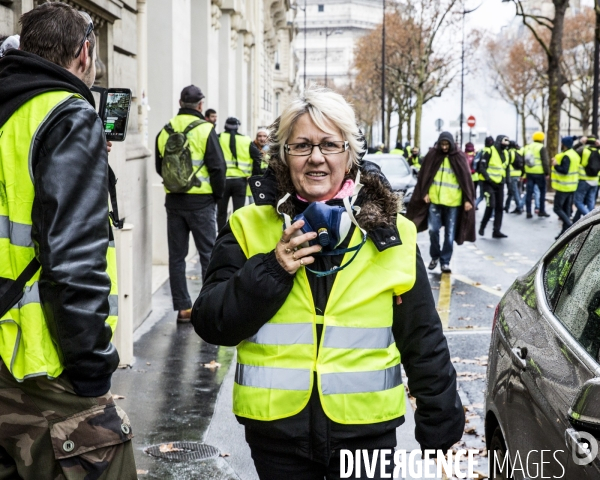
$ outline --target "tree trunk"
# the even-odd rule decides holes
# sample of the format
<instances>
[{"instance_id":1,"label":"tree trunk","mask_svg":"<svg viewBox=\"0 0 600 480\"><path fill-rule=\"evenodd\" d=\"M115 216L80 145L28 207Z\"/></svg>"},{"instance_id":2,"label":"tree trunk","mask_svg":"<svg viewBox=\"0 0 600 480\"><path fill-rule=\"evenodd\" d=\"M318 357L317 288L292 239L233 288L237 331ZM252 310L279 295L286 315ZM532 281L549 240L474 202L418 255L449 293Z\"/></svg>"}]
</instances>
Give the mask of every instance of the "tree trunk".
<instances>
[{"instance_id":1,"label":"tree trunk","mask_svg":"<svg viewBox=\"0 0 600 480\"><path fill-rule=\"evenodd\" d=\"M552 157L558 152L560 132L560 118L562 103L566 97L561 87L564 82L560 64L563 52L562 45L564 26L564 19L566 11L569 5L569 0L553 0L555 11L554 22L551 39L549 47L548 64L549 94L548 99L548 114L547 147L549 156Z\"/></svg>"},{"instance_id":2,"label":"tree trunk","mask_svg":"<svg viewBox=\"0 0 600 480\"><path fill-rule=\"evenodd\" d=\"M412 144L411 125L412 121L412 117L413 111L411 110L409 110L407 116L407 141Z\"/></svg>"},{"instance_id":3,"label":"tree trunk","mask_svg":"<svg viewBox=\"0 0 600 480\"><path fill-rule=\"evenodd\" d=\"M521 123L522 144L520 145L524 146L527 144L526 131L526 120L525 107L525 103L523 100L520 111Z\"/></svg>"},{"instance_id":4,"label":"tree trunk","mask_svg":"<svg viewBox=\"0 0 600 480\"><path fill-rule=\"evenodd\" d=\"M415 108L415 115L414 146L421 149L421 126L423 106L423 93L422 89L418 89L417 96Z\"/></svg>"},{"instance_id":5,"label":"tree trunk","mask_svg":"<svg viewBox=\"0 0 600 480\"><path fill-rule=\"evenodd\" d=\"M393 100L390 94L387 99L386 112L386 121L385 140L385 144L390 150L391 144L390 146L391 123L391 118L393 107Z\"/></svg>"}]
</instances>

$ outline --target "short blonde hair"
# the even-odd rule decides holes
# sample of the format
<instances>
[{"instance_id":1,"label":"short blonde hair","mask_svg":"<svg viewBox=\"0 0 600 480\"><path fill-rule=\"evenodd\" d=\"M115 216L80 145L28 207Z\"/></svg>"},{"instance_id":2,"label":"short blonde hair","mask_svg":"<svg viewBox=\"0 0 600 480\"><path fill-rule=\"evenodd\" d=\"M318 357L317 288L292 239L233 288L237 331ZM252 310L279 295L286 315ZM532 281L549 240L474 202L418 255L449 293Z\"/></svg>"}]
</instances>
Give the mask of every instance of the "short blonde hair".
<instances>
[{"instance_id":1,"label":"short blonde hair","mask_svg":"<svg viewBox=\"0 0 600 480\"><path fill-rule=\"evenodd\" d=\"M287 165L284 148L291 134L296 121L307 112L316 126L323 131L327 131L327 123L330 123L340 129L343 139L349 143L349 169L353 164L357 165L363 151L362 144L362 136L356 123L356 117L353 108L341 95L326 88L315 86L311 86L305 90L304 95L291 102L284 110L275 125L275 129L271 135L271 149L276 152L283 163Z\"/></svg>"}]
</instances>

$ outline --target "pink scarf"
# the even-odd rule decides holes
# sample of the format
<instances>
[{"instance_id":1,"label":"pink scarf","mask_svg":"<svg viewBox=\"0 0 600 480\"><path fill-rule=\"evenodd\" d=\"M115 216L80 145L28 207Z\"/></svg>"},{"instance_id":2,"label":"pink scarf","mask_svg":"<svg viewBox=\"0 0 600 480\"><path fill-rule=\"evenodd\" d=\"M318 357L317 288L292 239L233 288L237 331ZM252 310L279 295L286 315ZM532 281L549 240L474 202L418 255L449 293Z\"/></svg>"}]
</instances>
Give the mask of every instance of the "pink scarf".
<instances>
[{"instance_id":1,"label":"pink scarf","mask_svg":"<svg viewBox=\"0 0 600 480\"><path fill-rule=\"evenodd\" d=\"M355 186L355 182L351 179L347 179L340 190L332 199L341 199L352 196ZM297 198L303 202L310 203L310 202L302 197L298 194L296 194ZM326 201L322 201L323 204Z\"/></svg>"}]
</instances>

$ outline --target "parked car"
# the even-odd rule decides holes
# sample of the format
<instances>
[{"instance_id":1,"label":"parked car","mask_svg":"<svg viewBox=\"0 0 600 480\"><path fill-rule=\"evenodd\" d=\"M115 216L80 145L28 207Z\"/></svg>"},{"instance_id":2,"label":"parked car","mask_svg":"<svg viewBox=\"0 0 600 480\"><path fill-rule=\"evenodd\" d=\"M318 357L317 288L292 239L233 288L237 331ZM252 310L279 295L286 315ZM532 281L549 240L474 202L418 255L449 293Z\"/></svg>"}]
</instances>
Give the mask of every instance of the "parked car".
<instances>
[{"instance_id":1,"label":"parked car","mask_svg":"<svg viewBox=\"0 0 600 480\"><path fill-rule=\"evenodd\" d=\"M580 479L600 479L600 461L598 455L598 440L600 436L600 209L596 209L574 225L557 241L530 272L518 278L506 293L497 308L494 318L487 377L485 430L490 465L502 463L505 459L516 468L511 478L510 472L499 473L496 466L496 475L490 470L490 478L509 479L549 478ZM536 475L535 467L545 469Z\"/></svg>"},{"instance_id":2,"label":"parked car","mask_svg":"<svg viewBox=\"0 0 600 480\"><path fill-rule=\"evenodd\" d=\"M403 203L407 205L412 197L417 180L417 171L409 165L404 156L396 154L368 154L364 156L364 160L372 162L378 165L392 186L393 190L404 193Z\"/></svg>"}]
</instances>

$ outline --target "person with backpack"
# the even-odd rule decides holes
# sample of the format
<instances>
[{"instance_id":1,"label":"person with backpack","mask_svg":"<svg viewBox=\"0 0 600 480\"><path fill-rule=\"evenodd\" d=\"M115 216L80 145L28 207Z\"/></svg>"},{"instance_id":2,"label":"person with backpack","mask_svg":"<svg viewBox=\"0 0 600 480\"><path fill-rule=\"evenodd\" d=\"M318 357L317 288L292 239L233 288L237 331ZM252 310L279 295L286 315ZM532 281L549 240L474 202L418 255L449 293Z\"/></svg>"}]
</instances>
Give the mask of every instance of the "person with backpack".
<instances>
[{"instance_id":1,"label":"person with backpack","mask_svg":"<svg viewBox=\"0 0 600 480\"><path fill-rule=\"evenodd\" d=\"M549 217L545 210L546 196L546 183L550 173L550 165L547 150L544 145L545 135L543 132L539 131L533 134L533 142L524 147L524 159L525 163L524 167L526 176L526 189L525 206L528 219L532 218L531 207L531 201L534 196L534 187L538 186L540 194L540 199L538 217Z\"/></svg>"},{"instance_id":2,"label":"person with backpack","mask_svg":"<svg viewBox=\"0 0 600 480\"><path fill-rule=\"evenodd\" d=\"M515 204L515 209L509 213L522 214L524 202L521 193L521 186L524 164L524 151L515 141L511 141L509 145L508 156L509 154L509 167L507 172L508 188L508 193L504 209L507 214L509 212L511 202L514 198Z\"/></svg>"},{"instance_id":3,"label":"person with backpack","mask_svg":"<svg viewBox=\"0 0 600 480\"><path fill-rule=\"evenodd\" d=\"M598 187L600 171L600 153L599 149L600 143L595 137L582 137L580 140L581 146L576 149L581 158L581 162L579 168L579 182L574 197L574 201L577 211L573 219L574 222L594 209Z\"/></svg>"},{"instance_id":4,"label":"person with backpack","mask_svg":"<svg viewBox=\"0 0 600 480\"><path fill-rule=\"evenodd\" d=\"M479 150L475 155L472 165L472 178L474 183L475 189L475 193L477 196L477 186L479 186L479 196L476 200L476 210L478 210L478 206L485 198L482 186L483 186L483 183L479 181L478 165L482 157L486 150L494 145L494 138L491 136L487 136L484 142L484 148ZM493 217L493 211L492 213L492 219Z\"/></svg>"},{"instance_id":5,"label":"person with backpack","mask_svg":"<svg viewBox=\"0 0 600 480\"><path fill-rule=\"evenodd\" d=\"M110 391L112 376L119 364L119 354L111 341L118 321L117 264L108 206L111 197L114 223L119 225L113 177L110 172L103 123L95 109L95 101L91 91L96 75L97 42L91 17L62 2L50 2L31 9L21 16L20 48L9 49L0 60L0 479L46 480L82 478L137 480L132 441L134 430L125 412L116 404Z\"/></svg>"},{"instance_id":6,"label":"person with backpack","mask_svg":"<svg viewBox=\"0 0 600 480\"><path fill-rule=\"evenodd\" d=\"M174 310L178 312L177 322L182 323L190 321L192 303L188 291L185 273L187 256L189 248L189 236L191 231L198 252L203 278L206 274L209 260L216 238L216 203L224 194L226 165L217 134L212 123L207 121L202 114L204 95L197 86L189 85L182 90L179 103L180 110L159 133L156 139L155 158L156 171L163 178L166 194L167 227L169 258L169 276Z\"/></svg>"},{"instance_id":7,"label":"person with backpack","mask_svg":"<svg viewBox=\"0 0 600 480\"><path fill-rule=\"evenodd\" d=\"M238 133L238 129L241 123L236 117L228 117L225 123L224 132L219 135L219 141L226 163L226 178L224 195L218 202L217 222L219 231L224 227L227 221L227 213L229 201L231 198L234 212L244 206L247 195L251 196L251 192L248 186L248 179L255 170L254 165L262 163L262 154L250 137Z\"/></svg>"},{"instance_id":8,"label":"person with backpack","mask_svg":"<svg viewBox=\"0 0 600 480\"><path fill-rule=\"evenodd\" d=\"M562 137L561 142L562 152L557 155L552 160L551 186L555 190L554 207L554 211L563 222L563 226L561 232L556 238L560 237L572 224L571 218L574 194L577 189L579 181L579 168L581 160L580 156L573 148L573 137Z\"/></svg>"}]
</instances>

